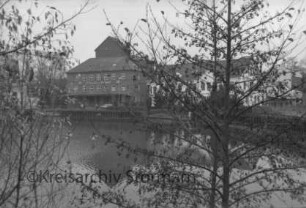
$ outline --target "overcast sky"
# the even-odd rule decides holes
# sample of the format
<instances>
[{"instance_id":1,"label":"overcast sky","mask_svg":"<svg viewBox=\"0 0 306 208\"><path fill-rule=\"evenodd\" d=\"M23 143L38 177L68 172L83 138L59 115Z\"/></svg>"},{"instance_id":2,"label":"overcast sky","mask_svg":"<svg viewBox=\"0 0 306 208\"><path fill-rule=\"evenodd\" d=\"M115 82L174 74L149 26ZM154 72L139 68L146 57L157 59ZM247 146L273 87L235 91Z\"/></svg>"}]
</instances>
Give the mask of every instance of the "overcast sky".
<instances>
[{"instance_id":1,"label":"overcast sky","mask_svg":"<svg viewBox=\"0 0 306 208\"><path fill-rule=\"evenodd\" d=\"M82 62L89 58L94 57L94 49L100 44L101 44L106 37L112 34L110 27L105 25L107 22L103 10L105 10L112 23L117 26L122 21L124 22L124 26L131 28L136 24L137 20L145 17L146 6L149 1L145 0L92 0L88 8L93 8L92 10L76 18L73 22L76 26L77 30L74 36L71 40L75 48L75 52L74 56ZM54 5L59 9L67 16L72 15L86 1L82 0L44 0L40 2L49 5ZM158 3L154 0L150 0L150 5L157 11L164 10L168 10L173 12L173 8L166 1ZM169 17L175 19L175 13L169 15Z\"/></svg>"},{"instance_id":2,"label":"overcast sky","mask_svg":"<svg viewBox=\"0 0 306 208\"><path fill-rule=\"evenodd\" d=\"M77 28L75 35L71 40L71 41L75 48L75 52L74 57L82 62L89 58L94 57L94 50L107 36L111 35L111 30L106 24L107 22L103 10L107 12L108 16L112 22L116 25L122 20L126 26L131 27L136 23L138 19L145 17L145 9L148 2L156 13L159 14L162 9L170 20L177 21L177 19L175 11L168 0L162 0L158 3L154 0L92 0L88 8L93 8L92 10L76 18L73 22ZM63 12L65 16L69 16L76 12L81 5L85 3L85 0L39 0L41 6L47 5L54 6ZM288 0L269 0L271 12L273 12L285 5L290 1ZM182 0L170 0L174 5L178 5ZM306 57L305 49L300 57ZM306 17L305 20L301 22L306 22Z\"/></svg>"}]
</instances>

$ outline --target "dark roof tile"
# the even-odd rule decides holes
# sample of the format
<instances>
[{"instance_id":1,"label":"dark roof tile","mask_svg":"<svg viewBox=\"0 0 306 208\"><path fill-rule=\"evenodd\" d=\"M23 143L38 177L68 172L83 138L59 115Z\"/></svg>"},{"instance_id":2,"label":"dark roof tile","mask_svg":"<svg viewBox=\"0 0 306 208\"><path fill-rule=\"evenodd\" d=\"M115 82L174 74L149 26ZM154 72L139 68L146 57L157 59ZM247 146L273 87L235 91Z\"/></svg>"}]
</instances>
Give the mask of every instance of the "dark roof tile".
<instances>
[{"instance_id":1,"label":"dark roof tile","mask_svg":"<svg viewBox=\"0 0 306 208\"><path fill-rule=\"evenodd\" d=\"M136 64L135 64L126 57L104 57L102 58L92 58L87 60L69 71L66 73L79 73L96 72L111 71L132 70L136 70Z\"/></svg>"}]
</instances>

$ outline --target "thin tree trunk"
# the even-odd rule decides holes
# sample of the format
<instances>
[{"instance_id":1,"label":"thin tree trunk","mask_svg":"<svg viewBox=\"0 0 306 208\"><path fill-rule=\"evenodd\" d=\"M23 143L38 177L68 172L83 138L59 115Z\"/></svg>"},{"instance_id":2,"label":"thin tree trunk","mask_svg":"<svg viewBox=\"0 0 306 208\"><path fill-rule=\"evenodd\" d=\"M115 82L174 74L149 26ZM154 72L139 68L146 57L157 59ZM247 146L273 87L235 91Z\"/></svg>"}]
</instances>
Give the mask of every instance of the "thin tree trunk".
<instances>
[{"instance_id":1,"label":"thin tree trunk","mask_svg":"<svg viewBox=\"0 0 306 208\"><path fill-rule=\"evenodd\" d=\"M229 152L229 126L228 119L229 121L230 99L230 84L231 62L231 43L232 39L231 34L231 0L228 0L228 8L227 29L227 47L226 66L225 70L226 74L225 93L225 100L224 129L224 137L222 140L223 145L222 145L224 153L223 158L223 189L222 204L222 208L228 208L229 206L229 199L230 193L229 195L230 173Z\"/></svg>"},{"instance_id":2,"label":"thin tree trunk","mask_svg":"<svg viewBox=\"0 0 306 208\"><path fill-rule=\"evenodd\" d=\"M217 163L218 165L217 150L217 138L213 137L212 139L212 143L213 147L212 146L213 156L213 171L211 175L211 189L212 187L210 198L209 206L210 208L214 208L215 207L215 203L216 185L216 173L218 168ZM216 87L217 89L216 82L216 74L217 54L217 48L216 29L216 14L215 0L213 0L213 11L214 9L213 18L213 37L214 51L213 55L214 61L213 69L214 75L214 79L212 91L213 94L216 93Z\"/></svg>"},{"instance_id":3,"label":"thin tree trunk","mask_svg":"<svg viewBox=\"0 0 306 208\"><path fill-rule=\"evenodd\" d=\"M217 138L213 137L212 139L212 143L213 161L213 171L211 175L211 193L209 201L209 206L210 208L214 208L215 207L215 203L216 185L216 181L218 165L217 148Z\"/></svg>"},{"instance_id":4,"label":"thin tree trunk","mask_svg":"<svg viewBox=\"0 0 306 208\"><path fill-rule=\"evenodd\" d=\"M19 157L19 164L18 169L17 184L16 195L15 208L18 208L20 199L21 184L22 180L22 176L23 162L23 147L24 139L24 135L21 135L20 140Z\"/></svg>"}]
</instances>

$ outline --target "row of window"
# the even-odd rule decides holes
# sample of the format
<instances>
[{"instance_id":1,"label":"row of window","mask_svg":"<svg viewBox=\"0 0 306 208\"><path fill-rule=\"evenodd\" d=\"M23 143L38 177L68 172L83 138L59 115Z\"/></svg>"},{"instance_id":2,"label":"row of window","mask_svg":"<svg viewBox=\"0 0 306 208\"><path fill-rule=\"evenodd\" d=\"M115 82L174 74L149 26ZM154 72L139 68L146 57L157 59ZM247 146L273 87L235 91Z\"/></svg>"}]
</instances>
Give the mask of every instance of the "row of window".
<instances>
[{"instance_id":1,"label":"row of window","mask_svg":"<svg viewBox=\"0 0 306 208\"><path fill-rule=\"evenodd\" d=\"M201 90L206 91L206 90L209 91L212 89L212 83L208 82L207 81L205 85L205 82L201 82ZM207 84L207 88L206 86Z\"/></svg>"},{"instance_id":2,"label":"row of window","mask_svg":"<svg viewBox=\"0 0 306 208\"><path fill-rule=\"evenodd\" d=\"M103 85L97 84L99 85L84 85L78 89L81 91L85 92L90 91L109 91L114 92L119 91L123 91L123 92L130 88L128 87L130 86L116 86L114 85L110 87L105 86L107 85ZM140 90L140 86L139 85L135 85L134 88L139 91ZM75 92L76 90L77 92L78 88L74 88Z\"/></svg>"},{"instance_id":3,"label":"row of window","mask_svg":"<svg viewBox=\"0 0 306 208\"><path fill-rule=\"evenodd\" d=\"M90 75L84 74L77 74L75 78L77 80L82 80L84 82L89 81L87 82L102 81L115 80L119 79L123 80L126 79L126 74L124 73L113 73L109 74L88 74ZM134 81L140 80L140 75L136 76L137 75L133 75L132 78L133 82Z\"/></svg>"}]
</instances>

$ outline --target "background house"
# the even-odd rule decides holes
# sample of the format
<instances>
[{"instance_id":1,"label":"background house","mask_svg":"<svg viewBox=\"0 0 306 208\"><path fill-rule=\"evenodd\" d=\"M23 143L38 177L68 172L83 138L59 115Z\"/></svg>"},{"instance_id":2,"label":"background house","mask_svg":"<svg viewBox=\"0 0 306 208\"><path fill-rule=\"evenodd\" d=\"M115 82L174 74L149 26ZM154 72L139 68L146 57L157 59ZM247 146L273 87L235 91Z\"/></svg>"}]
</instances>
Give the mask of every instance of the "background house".
<instances>
[{"instance_id":1,"label":"background house","mask_svg":"<svg viewBox=\"0 0 306 208\"><path fill-rule=\"evenodd\" d=\"M285 63L277 67L277 73L276 77L277 77L273 87L270 87L269 91L268 96L271 99L277 96L278 94L278 96L282 95L281 98L274 99L268 103L270 106L277 107L295 106L303 103L303 79L302 68L294 65Z\"/></svg>"},{"instance_id":2,"label":"background house","mask_svg":"<svg viewBox=\"0 0 306 208\"><path fill-rule=\"evenodd\" d=\"M183 83L178 82L177 83L178 87L181 84L180 89L184 92L187 87L184 83L189 83L188 84L188 87L193 87L205 98L209 98L211 94L214 84L218 91L223 84L222 78L223 80L225 76L225 61L218 61L216 67L216 72L214 72L213 61L204 61L199 65L194 65L190 63L179 65L171 65L165 66L163 70L165 70L170 74L177 76L181 79ZM237 97L242 96L256 83L255 77L256 65L252 61L250 57L241 57L243 58L236 59L232 61L232 69L230 81L232 89L231 93L234 97L235 94ZM245 99L243 104L247 106L260 102L265 98L264 94L257 91L254 91ZM160 89L156 83L150 83L150 95L153 100L155 96L153 94ZM153 101L152 104L152 108L157 103ZM218 75L215 78L214 74Z\"/></svg>"}]
</instances>

